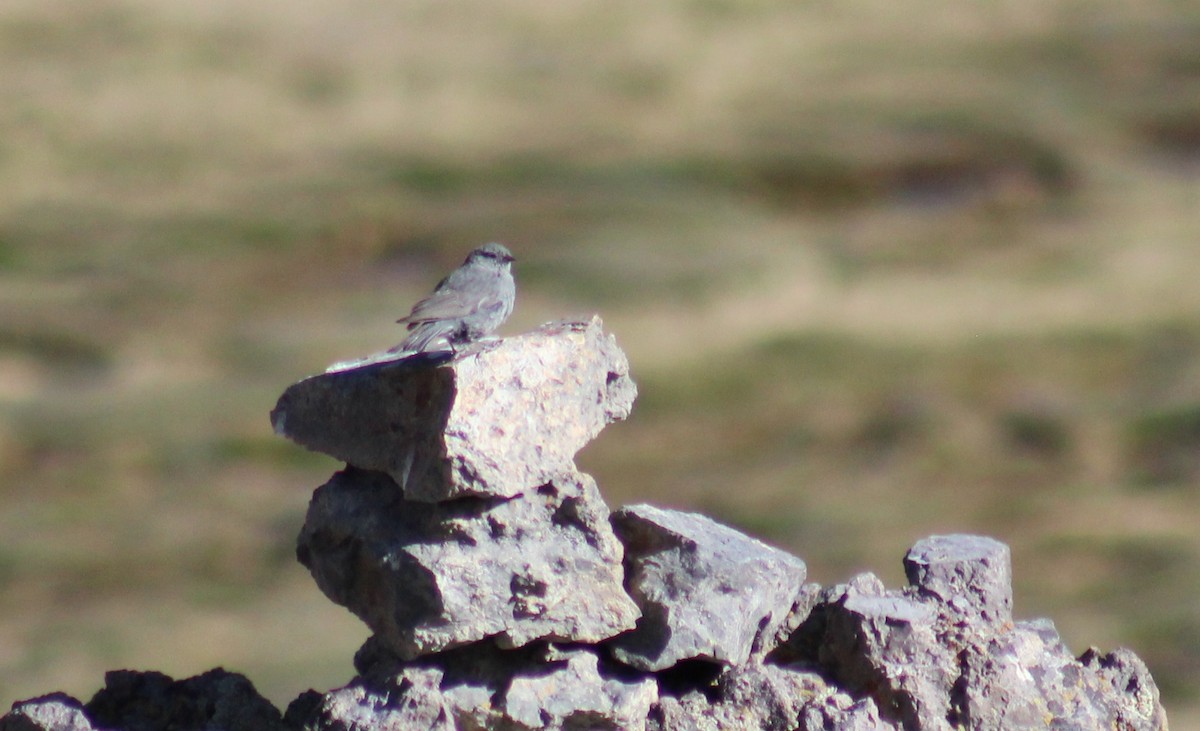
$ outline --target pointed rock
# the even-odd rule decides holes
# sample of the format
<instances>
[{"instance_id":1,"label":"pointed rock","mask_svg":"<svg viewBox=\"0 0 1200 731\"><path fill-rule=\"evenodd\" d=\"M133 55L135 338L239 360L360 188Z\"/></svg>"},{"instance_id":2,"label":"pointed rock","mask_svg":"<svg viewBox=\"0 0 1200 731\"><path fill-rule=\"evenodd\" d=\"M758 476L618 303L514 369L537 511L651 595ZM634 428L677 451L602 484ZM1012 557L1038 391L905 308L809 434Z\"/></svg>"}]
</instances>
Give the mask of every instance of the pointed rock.
<instances>
[{"instance_id":1,"label":"pointed rock","mask_svg":"<svg viewBox=\"0 0 1200 731\"><path fill-rule=\"evenodd\" d=\"M613 514L614 526L626 549L627 587L643 613L636 629L615 639L609 646L617 659L641 670L660 671L686 660L698 659L733 665L744 663L755 650L770 651L762 643L775 641L777 631L789 616L806 575L804 561L760 542L704 516L637 504L622 509Z\"/></svg>"}]
</instances>

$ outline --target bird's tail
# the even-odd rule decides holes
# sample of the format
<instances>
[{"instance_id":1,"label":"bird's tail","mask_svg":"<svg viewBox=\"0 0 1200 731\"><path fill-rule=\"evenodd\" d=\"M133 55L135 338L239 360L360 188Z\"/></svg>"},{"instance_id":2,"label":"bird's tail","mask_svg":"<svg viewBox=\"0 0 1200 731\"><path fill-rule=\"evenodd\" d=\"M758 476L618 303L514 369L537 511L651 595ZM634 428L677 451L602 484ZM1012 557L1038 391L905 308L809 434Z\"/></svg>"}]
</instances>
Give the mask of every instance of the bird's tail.
<instances>
[{"instance_id":1,"label":"bird's tail","mask_svg":"<svg viewBox=\"0 0 1200 731\"><path fill-rule=\"evenodd\" d=\"M398 345L390 349L388 353L417 353L426 352L431 344L444 334L441 328L433 327L433 323L427 323L417 327Z\"/></svg>"}]
</instances>

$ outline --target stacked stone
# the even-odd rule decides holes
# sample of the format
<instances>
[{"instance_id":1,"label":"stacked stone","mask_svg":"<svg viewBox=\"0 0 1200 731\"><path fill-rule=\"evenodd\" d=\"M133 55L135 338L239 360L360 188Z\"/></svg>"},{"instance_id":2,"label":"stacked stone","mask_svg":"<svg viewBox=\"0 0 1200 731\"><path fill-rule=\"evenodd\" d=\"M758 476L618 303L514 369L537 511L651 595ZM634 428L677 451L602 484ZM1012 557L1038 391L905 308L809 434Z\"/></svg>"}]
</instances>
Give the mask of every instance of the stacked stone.
<instances>
[{"instance_id":1,"label":"stacked stone","mask_svg":"<svg viewBox=\"0 0 1200 731\"><path fill-rule=\"evenodd\" d=\"M342 366L289 387L271 415L277 433L348 463L314 494L298 543L298 556L327 597L358 615L374 633L354 657L358 677L329 693L306 692L279 715L242 677L219 670L178 683L156 673L110 672L107 686L87 706L53 695L19 704L0 721L0 730L158 727L305 730L762 729L821 731L1078 728L1166 729L1166 719L1153 681L1142 662L1128 650L1071 657L1049 621L1013 622L1009 548L991 538L938 536L917 543L904 558L909 587L890 592L870 573L826 589L807 582L804 562L702 516L638 504L610 514L592 478L576 470L574 457L606 424L628 417L636 393L625 356L595 320L551 324L527 335L472 346L451 358L427 355Z\"/></svg>"},{"instance_id":2,"label":"stacked stone","mask_svg":"<svg viewBox=\"0 0 1200 731\"><path fill-rule=\"evenodd\" d=\"M595 319L585 323L559 323L440 363L406 361L341 370L301 382L285 393L272 417L278 432L351 465L316 492L299 540L299 556L326 595L363 619L375 634L355 659L360 677L344 689L294 705L290 717L310 728L333 729L380 707L384 727L445 729L644 728L751 729L1040 728L1047 718L1082 727L1118 722L1130 728L1156 728L1157 693L1145 669L1132 654L1071 658L1048 623L1013 624L1008 547L987 538L956 536L923 540L905 558L911 587L890 593L870 574L826 590L807 583L803 561L698 515L640 505L609 513L593 480L575 469L574 455L608 423L628 416L636 393L625 357Z\"/></svg>"},{"instance_id":3,"label":"stacked stone","mask_svg":"<svg viewBox=\"0 0 1200 731\"><path fill-rule=\"evenodd\" d=\"M541 728L577 724L627 729L644 728L660 696L655 674L690 659L737 666L778 632L805 577L804 562L700 516L636 505L611 515L591 477L576 470L573 457L607 424L628 416L636 393L625 356L597 320L556 323L524 336L475 347L442 364L428 356L342 369L300 382L284 393L271 417L279 434L348 462L348 467L315 492L299 541L298 555L326 596L357 614L375 633L356 659L362 678L322 700L315 712L328 725L354 707L375 704L380 690L403 688L408 701L395 709L393 722L407 728Z\"/></svg>"}]
</instances>

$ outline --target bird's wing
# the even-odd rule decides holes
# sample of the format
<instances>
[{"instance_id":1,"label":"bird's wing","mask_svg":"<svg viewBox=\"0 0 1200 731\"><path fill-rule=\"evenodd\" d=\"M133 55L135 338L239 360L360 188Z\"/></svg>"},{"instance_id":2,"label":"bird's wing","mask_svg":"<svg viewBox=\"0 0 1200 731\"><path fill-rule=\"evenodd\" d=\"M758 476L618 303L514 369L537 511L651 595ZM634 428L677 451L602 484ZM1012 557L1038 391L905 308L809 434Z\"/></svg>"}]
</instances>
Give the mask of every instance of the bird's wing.
<instances>
[{"instance_id":1,"label":"bird's wing","mask_svg":"<svg viewBox=\"0 0 1200 731\"><path fill-rule=\"evenodd\" d=\"M460 318L468 314L476 307L478 303L466 301L462 292L450 289L441 289L416 303L409 315L398 320L399 323L407 323L410 329L423 322Z\"/></svg>"}]
</instances>

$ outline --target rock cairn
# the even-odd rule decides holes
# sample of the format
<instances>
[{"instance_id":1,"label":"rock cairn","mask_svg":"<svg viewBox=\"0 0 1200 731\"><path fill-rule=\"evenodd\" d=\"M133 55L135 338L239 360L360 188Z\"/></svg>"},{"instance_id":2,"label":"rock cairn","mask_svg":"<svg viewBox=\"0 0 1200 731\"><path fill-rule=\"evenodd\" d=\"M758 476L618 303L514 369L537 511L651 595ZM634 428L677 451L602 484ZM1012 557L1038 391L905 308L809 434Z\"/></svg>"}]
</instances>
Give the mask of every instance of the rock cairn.
<instances>
[{"instance_id":1,"label":"rock cairn","mask_svg":"<svg viewBox=\"0 0 1200 731\"><path fill-rule=\"evenodd\" d=\"M527 335L472 346L452 358L421 356L342 367L295 384L284 393L271 417L278 434L347 462L312 498L296 553L327 597L361 617L374 634L355 655L356 677L339 690L303 693L282 714L258 695L245 677L219 669L181 682L153 672L114 671L89 704L57 693L17 704L0 722L0 731L182 728L311 730L758 729L842 731L937 729L1166 729L1157 689L1144 664L1130 651L1069 653L1049 620L1013 621L1010 555L1004 543L978 536L937 536L917 542L903 559L909 587L889 591L870 573L825 589L807 582L804 561L699 515L638 504L609 513L593 479L575 469L574 455L607 424L628 416L636 393L625 356L597 320L551 323Z\"/></svg>"}]
</instances>

